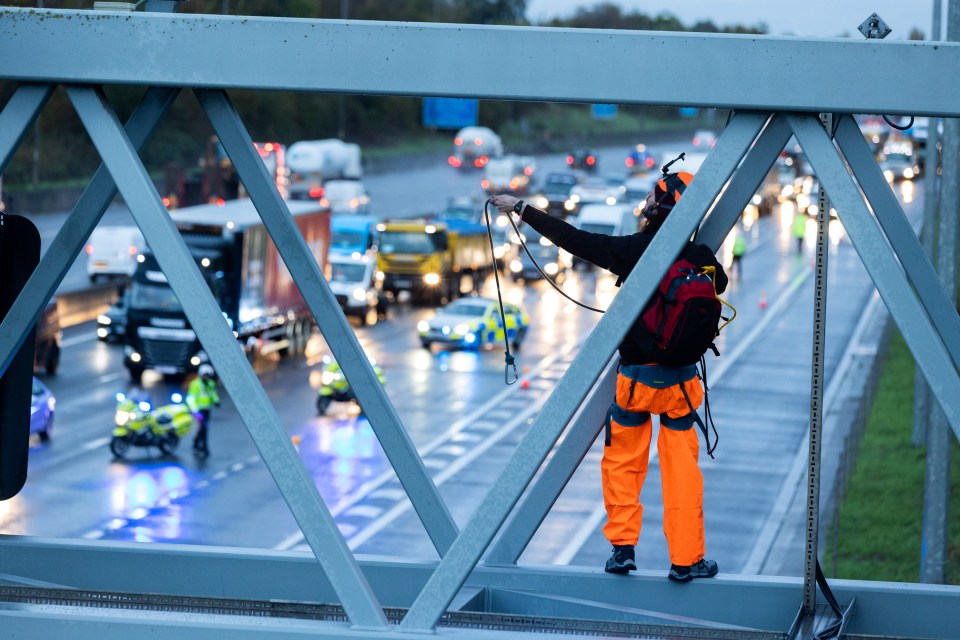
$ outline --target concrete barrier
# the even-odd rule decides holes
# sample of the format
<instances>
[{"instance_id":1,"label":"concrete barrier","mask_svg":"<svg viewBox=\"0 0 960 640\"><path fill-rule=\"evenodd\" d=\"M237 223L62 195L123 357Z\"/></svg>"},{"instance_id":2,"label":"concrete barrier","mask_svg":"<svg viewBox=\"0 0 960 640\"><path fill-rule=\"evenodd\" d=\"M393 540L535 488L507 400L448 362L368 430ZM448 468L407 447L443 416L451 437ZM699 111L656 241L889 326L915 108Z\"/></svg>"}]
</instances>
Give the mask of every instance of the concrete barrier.
<instances>
[{"instance_id":1,"label":"concrete barrier","mask_svg":"<svg viewBox=\"0 0 960 640\"><path fill-rule=\"evenodd\" d=\"M61 327L68 327L92 320L107 310L119 298L120 288L117 283L102 283L80 290L57 295L57 305Z\"/></svg>"}]
</instances>

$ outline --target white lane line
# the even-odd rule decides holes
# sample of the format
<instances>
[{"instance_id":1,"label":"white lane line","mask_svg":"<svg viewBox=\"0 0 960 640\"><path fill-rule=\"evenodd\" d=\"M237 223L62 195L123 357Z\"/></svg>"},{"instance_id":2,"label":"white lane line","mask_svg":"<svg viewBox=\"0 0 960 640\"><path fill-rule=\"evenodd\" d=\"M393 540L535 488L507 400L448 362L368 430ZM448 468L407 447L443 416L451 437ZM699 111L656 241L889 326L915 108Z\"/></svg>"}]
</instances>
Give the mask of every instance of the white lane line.
<instances>
[{"instance_id":1,"label":"white lane line","mask_svg":"<svg viewBox=\"0 0 960 640\"><path fill-rule=\"evenodd\" d=\"M347 511L342 515L350 517L375 518L379 516L383 513L383 508L367 505L357 505Z\"/></svg>"},{"instance_id":2,"label":"white lane line","mask_svg":"<svg viewBox=\"0 0 960 640\"><path fill-rule=\"evenodd\" d=\"M69 338L63 339L61 342L61 348L71 347L88 342L97 340L97 336L94 334L82 334Z\"/></svg>"},{"instance_id":3,"label":"white lane line","mask_svg":"<svg viewBox=\"0 0 960 640\"><path fill-rule=\"evenodd\" d=\"M108 436L96 439L86 443L80 447L80 451L89 451L98 448L107 444L111 441L112 437Z\"/></svg>"},{"instance_id":4,"label":"white lane line","mask_svg":"<svg viewBox=\"0 0 960 640\"><path fill-rule=\"evenodd\" d=\"M228 476L228 472L224 470L225 471L220 471L212 475L211 478L212 481L218 481Z\"/></svg>"},{"instance_id":5,"label":"white lane line","mask_svg":"<svg viewBox=\"0 0 960 640\"><path fill-rule=\"evenodd\" d=\"M786 480L785 480L752 550L740 573L751 575L759 575L763 570L773 548L775 542L786 521L789 510L794 504L796 494L801 491L804 478L807 474L809 450L809 430L800 443ZM867 326L881 308L881 299L875 289L866 310L861 316L848 343L841 360L824 395L823 412L825 416L829 413L837 399L841 385L845 382L855 357L862 352L862 339ZM825 433L820 435L823 442Z\"/></svg>"},{"instance_id":6,"label":"white lane line","mask_svg":"<svg viewBox=\"0 0 960 640\"><path fill-rule=\"evenodd\" d=\"M710 385L714 385L723 375L746 351L760 336L765 328L774 320L785 307L795 292L809 277L814 271L805 268L778 297L765 313L763 317L744 338L738 343L729 356L725 356L717 371L710 375ZM568 565L574 558L606 516L605 505L601 503L595 508L584 522L574 533L567 544L555 557L553 563L559 565ZM651 466L658 456L656 440L652 438L650 458Z\"/></svg>"},{"instance_id":7,"label":"white lane line","mask_svg":"<svg viewBox=\"0 0 960 640\"><path fill-rule=\"evenodd\" d=\"M97 378L98 383L105 383L115 381L124 378L127 374L123 372L113 372L115 373L106 374Z\"/></svg>"},{"instance_id":8,"label":"white lane line","mask_svg":"<svg viewBox=\"0 0 960 640\"><path fill-rule=\"evenodd\" d=\"M519 425L531 415L540 410L546 398L541 398L536 402L530 405L525 411L508 422L499 430L473 449L469 453L457 459L433 479L438 488L462 470L490 448L516 429ZM348 540L348 545L351 550L355 550L394 521L413 506L408 499L396 505L380 518L363 529L359 533Z\"/></svg>"},{"instance_id":9,"label":"white lane line","mask_svg":"<svg viewBox=\"0 0 960 640\"><path fill-rule=\"evenodd\" d=\"M406 492L402 489L383 488L371 493L369 497L373 499L382 499L390 501L395 501L400 500L406 497Z\"/></svg>"}]
</instances>

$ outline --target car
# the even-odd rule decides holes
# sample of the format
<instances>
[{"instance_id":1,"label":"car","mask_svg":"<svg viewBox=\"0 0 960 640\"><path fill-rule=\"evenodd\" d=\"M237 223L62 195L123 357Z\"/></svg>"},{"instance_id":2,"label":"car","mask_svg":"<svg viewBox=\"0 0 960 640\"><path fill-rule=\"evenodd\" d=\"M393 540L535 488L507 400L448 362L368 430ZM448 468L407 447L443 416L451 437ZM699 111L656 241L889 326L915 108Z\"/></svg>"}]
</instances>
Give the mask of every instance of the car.
<instances>
[{"instance_id":1,"label":"car","mask_svg":"<svg viewBox=\"0 0 960 640\"><path fill-rule=\"evenodd\" d=\"M106 342L118 342L122 340L126 333L127 313L127 296L125 293L112 305L103 313L98 315L97 320L97 328L96 333L99 340Z\"/></svg>"},{"instance_id":2,"label":"car","mask_svg":"<svg viewBox=\"0 0 960 640\"><path fill-rule=\"evenodd\" d=\"M515 256L510 260L509 267L510 277L514 280L522 280L526 281L542 279L545 275L560 283L565 279L566 270L572 266L572 257L569 253L555 245L549 240L539 234L531 228L525 228L523 232L523 239L529 253L519 246Z\"/></svg>"},{"instance_id":3,"label":"car","mask_svg":"<svg viewBox=\"0 0 960 640\"><path fill-rule=\"evenodd\" d=\"M483 208L484 204L482 200L471 196L460 196L456 197L449 197L436 216L444 220L457 220L465 222L479 223L483 223L485 219Z\"/></svg>"},{"instance_id":4,"label":"car","mask_svg":"<svg viewBox=\"0 0 960 640\"><path fill-rule=\"evenodd\" d=\"M716 145L717 137L713 131L705 129L701 129L696 131L695 132L692 141L693 146L699 149L711 149Z\"/></svg>"},{"instance_id":5,"label":"car","mask_svg":"<svg viewBox=\"0 0 960 640\"><path fill-rule=\"evenodd\" d=\"M590 176L571 189L570 199L577 208L585 204L601 203L611 205L621 201L625 196L627 190L622 176L610 176Z\"/></svg>"},{"instance_id":6,"label":"car","mask_svg":"<svg viewBox=\"0 0 960 640\"><path fill-rule=\"evenodd\" d=\"M644 144L638 144L630 152L625 161L628 172L632 174L643 174L656 168L656 159Z\"/></svg>"},{"instance_id":7,"label":"car","mask_svg":"<svg viewBox=\"0 0 960 640\"><path fill-rule=\"evenodd\" d=\"M329 279L330 288L345 315L358 318L361 323L368 326L375 325L379 319L387 319L389 302L382 286L382 280L377 278L376 260L374 256L364 255L357 257L342 255L331 255L329 259L330 274Z\"/></svg>"},{"instance_id":8,"label":"car","mask_svg":"<svg viewBox=\"0 0 960 640\"><path fill-rule=\"evenodd\" d=\"M582 170L590 172L594 172L598 169L596 155L588 149L584 148L576 148L566 157L566 162L569 168Z\"/></svg>"},{"instance_id":9,"label":"car","mask_svg":"<svg viewBox=\"0 0 960 640\"><path fill-rule=\"evenodd\" d=\"M363 182L359 180L329 180L324 183L324 194L320 200L321 205L330 207L332 214L366 214L370 199Z\"/></svg>"},{"instance_id":10,"label":"car","mask_svg":"<svg viewBox=\"0 0 960 640\"><path fill-rule=\"evenodd\" d=\"M51 436L53 425L55 406L55 398L48 388L34 376L32 383L30 426L30 434L37 433L41 442L48 442Z\"/></svg>"},{"instance_id":11,"label":"car","mask_svg":"<svg viewBox=\"0 0 960 640\"><path fill-rule=\"evenodd\" d=\"M554 213L560 215L569 215L577 206L569 200L571 191L580 181L580 176L567 172L554 172L546 175L541 192L533 200L533 204L538 208L549 213Z\"/></svg>"},{"instance_id":12,"label":"car","mask_svg":"<svg viewBox=\"0 0 960 640\"><path fill-rule=\"evenodd\" d=\"M502 324L498 300L476 296L472 296L459 299L439 309L433 317L418 323L420 341L424 348L430 349L433 343L449 346L478 350L488 345L495 345L504 341L504 331L513 348L519 348L529 327L529 316L519 305L504 303L503 307L506 320L506 327Z\"/></svg>"},{"instance_id":13,"label":"car","mask_svg":"<svg viewBox=\"0 0 960 640\"><path fill-rule=\"evenodd\" d=\"M454 140L454 147L453 154L449 156L448 163L455 168L483 168L490 159L503 156L503 146L501 138L493 131L487 127L473 126L467 126L456 133Z\"/></svg>"},{"instance_id":14,"label":"car","mask_svg":"<svg viewBox=\"0 0 960 640\"><path fill-rule=\"evenodd\" d=\"M879 165L888 183L898 182L904 180L912 180L920 176L919 159L911 142L907 141L893 141L885 145L880 156Z\"/></svg>"}]
</instances>

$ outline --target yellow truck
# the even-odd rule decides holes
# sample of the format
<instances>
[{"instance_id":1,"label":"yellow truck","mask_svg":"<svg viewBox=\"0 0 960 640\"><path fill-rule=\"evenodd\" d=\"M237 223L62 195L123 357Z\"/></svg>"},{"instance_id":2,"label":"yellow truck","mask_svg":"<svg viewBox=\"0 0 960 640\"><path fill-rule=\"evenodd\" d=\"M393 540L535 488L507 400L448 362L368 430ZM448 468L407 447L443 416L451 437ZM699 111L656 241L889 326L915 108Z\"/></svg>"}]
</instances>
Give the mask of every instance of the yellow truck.
<instances>
[{"instance_id":1,"label":"yellow truck","mask_svg":"<svg viewBox=\"0 0 960 640\"><path fill-rule=\"evenodd\" d=\"M462 293L480 289L485 279L493 270L485 224L450 220L407 219L388 221L378 224L378 269L383 275L383 289L395 297L402 291L410 292L412 300L440 304L452 300Z\"/></svg>"}]
</instances>

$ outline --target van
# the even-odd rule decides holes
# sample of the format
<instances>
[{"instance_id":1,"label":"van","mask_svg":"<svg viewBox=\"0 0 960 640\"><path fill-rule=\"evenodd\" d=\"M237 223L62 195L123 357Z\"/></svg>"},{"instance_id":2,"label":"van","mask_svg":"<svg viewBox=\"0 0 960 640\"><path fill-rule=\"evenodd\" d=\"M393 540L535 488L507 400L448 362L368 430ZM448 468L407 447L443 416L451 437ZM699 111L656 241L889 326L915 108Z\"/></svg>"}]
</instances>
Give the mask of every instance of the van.
<instances>
[{"instance_id":1,"label":"van","mask_svg":"<svg viewBox=\"0 0 960 640\"><path fill-rule=\"evenodd\" d=\"M576 219L576 226L582 230L595 233L600 233L608 235L630 235L638 231L638 220L633 211L632 207L628 205L587 204L582 207Z\"/></svg>"},{"instance_id":2,"label":"van","mask_svg":"<svg viewBox=\"0 0 960 640\"><path fill-rule=\"evenodd\" d=\"M331 256L352 256L357 259L366 254L376 243L376 226L378 219L371 215L336 214L331 217L331 238L329 251Z\"/></svg>"},{"instance_id":3,"label":"van","mask_svg":"<svg viewBox=\"0 0 960 640\"><path fill-rule=\"evenodd\" d=\"M140 231L136 226L110 226L95 228L84 249L87 255L87 272L91 282L96 282L100 279L129 278L136 269L138 256L144 251L146 244Z\"/></svg>"},{"instance_id":4,"label":"van","mask_svg":"<svg viewBox=\"0 0 960 640\"><path fill-rule=\"evenodd\" d=\"M329 206L333 214L349 214L366 213L369 200L369 196L362 181L358 180L341 180L328 180L324 185L324 195L320 201L321 205Z\"/></svg>"}]
</instances>

